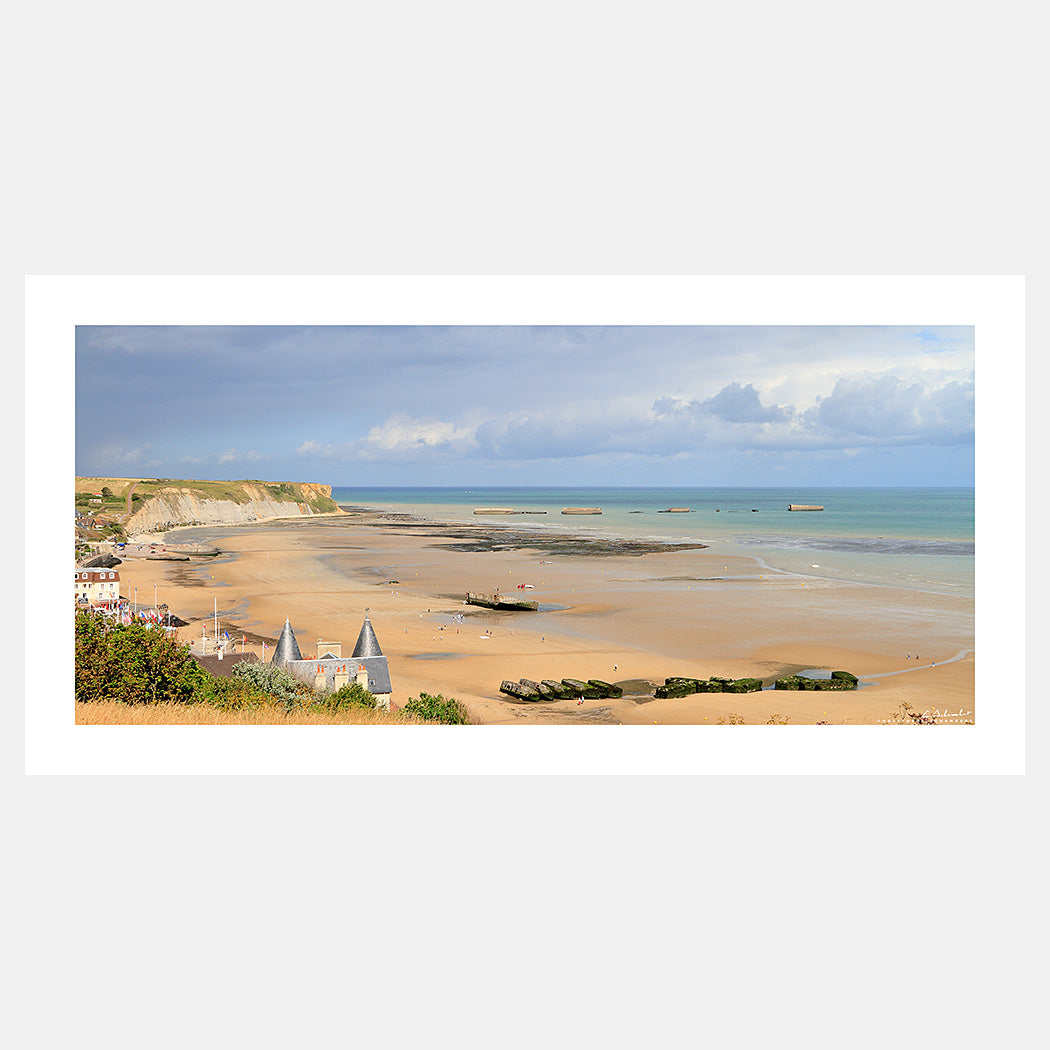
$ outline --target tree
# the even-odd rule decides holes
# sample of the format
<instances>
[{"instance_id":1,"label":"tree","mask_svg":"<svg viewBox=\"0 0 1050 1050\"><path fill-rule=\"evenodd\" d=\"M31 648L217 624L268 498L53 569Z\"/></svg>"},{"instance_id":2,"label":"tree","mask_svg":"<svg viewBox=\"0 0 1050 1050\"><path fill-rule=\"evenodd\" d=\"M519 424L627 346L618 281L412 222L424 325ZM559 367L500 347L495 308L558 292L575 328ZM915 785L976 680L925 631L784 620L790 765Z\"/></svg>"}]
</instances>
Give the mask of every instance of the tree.
<instances>
[{"instance_id":1,"label":"tree","mask_svg":"<svg viewBox=\"0 0 1050 1050\"><path fill-rule=\"evenodd\" d=\"M188 647L167 636L163 630L138 623L125 625L104 623L101 617L89 612L79 612L75 621L75 696L78 701L113 700L131 704L165 702L190 702L197 698L205 672L190 657Z\"/></svg>"}]
</instances>

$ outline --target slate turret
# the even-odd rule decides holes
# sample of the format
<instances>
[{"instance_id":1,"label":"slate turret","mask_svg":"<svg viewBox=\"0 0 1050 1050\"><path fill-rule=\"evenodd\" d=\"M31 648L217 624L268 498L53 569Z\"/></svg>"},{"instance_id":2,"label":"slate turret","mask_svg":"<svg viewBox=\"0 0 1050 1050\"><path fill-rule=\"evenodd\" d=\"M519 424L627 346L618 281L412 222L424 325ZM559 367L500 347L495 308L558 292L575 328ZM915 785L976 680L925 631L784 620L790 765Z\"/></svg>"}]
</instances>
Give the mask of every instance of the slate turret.
<instances>
[{"instance_id":1,"label":"slate turret","mask_svg":"<svg viewBox=\"0 0 1050 1050\"><path fill-rule=\"evenodd\" d=\"M367 614L366 616L352 655L356 658L383 657L383 654Z\"/></svg>"},{"instance_id":2,"label":"slate turret","mask_svg":"<svg viewBox=\"0 0 1050 1050\"><path fill-rule=\"evenodd\" d=\"M293 661L302 661L303 658L288 618L286 620L270 663L280 666L285 665Z\"/></svg>"}]
</instances>

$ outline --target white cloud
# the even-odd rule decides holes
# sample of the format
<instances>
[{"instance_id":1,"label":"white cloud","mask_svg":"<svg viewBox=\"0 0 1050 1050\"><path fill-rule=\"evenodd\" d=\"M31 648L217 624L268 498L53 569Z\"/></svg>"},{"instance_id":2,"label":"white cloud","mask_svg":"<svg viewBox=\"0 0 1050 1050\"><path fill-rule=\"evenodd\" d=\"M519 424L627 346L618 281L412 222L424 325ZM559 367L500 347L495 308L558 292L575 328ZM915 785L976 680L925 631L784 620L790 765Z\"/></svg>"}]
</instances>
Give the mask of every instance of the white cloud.
<instances>
[{"instance_id":1,"label":"white cloud","mask_svg":"<svg viewBox=\"0 0 1050 1050\"><path fill-rule=\"evenodd\" d=\"M395 414L369 430L363 437L353 441L337 443L323 443L310 439L303 442L297 450L297 455L348 462L366 460L373 461L398 461L449 453L468 453L478 448L474 427L443 420L421 420Z\"/></svg>"},{"instance_id":2,"label":"white cloud","mask_svg":"<svg viewBox=\"0 0 1050 1050\"><path fill-rule=\"evenodd\" d=\"M807 414L807 422L835 434L882 440L888 443L957 443L970 440L974 432L974 384L972 376L964 381L939 382L935 379L906 379L891 373L855 375L839 379L829 396L821 399Z\"/></svg>"},{"instance_id":3,"label":"white cloud","mask_svg":"<svg viewBox=\"0 0 1050 1050\"><path fill-rule=\"evenodd\" d=\"M628 402L599 404L595 402L501 416L478 427L478 448L489 457L566 459L609 453L663 458L705 450L812 451L840 449L846 446L889 446L929 444L963 444L973 439L973 380L945 380L946 373L916 373L906 378L888 373L827 377L831 392L811 403L766 404L753 384L732 381L707 398L688 400L674 396L658 397L647 412Z\"/></svg>"},{"instance_id":4,"label":"white cloud","mask_svg":"<svg viewBox=\"0 0 1050 1050\"><path fill-rule=\"evenodd\" d=\"M456 425L452 422L436 420L417 420L402 416L392 416L383 423L371 429L364 440L365 447L376 452L401 452L407 450L420 450L455 447L461 450L476 446L474 428Z\"/></svg>"},{"instance_id":5,"label":"white cloud","mask_svg":"<svg viewBox=\"0 0 1050 1050\"><path fill-rule=\"evenodd\" d=\"M252 461L256 461L262 458L260 454L251 450L242 453L237 451L235 448L231 448L219 455L217 462L221 465L232 462Z\"/></svg>"},{"instance_id":6,"label":"white cloud","mask_svg":"<svg viewBox=\"0 0 1050 1050\"><path fill-rule=\"evenodd\" d=\"M552 403L539 409L500 413L475 423L395 414L354 440L336 444L307 439L299 447L298 454L332 462L443 463L454 457L522 462L533 459L576 460L598 456L665 459L708 451L808 452L881 446L963 444L973 439L973 373L960 380L955 372L910 370L906 375L890 372L823 376L823 392L809 401L781 404L760 393L755 383L733 380L705 398L659 397L648 403L635 396Z\"/></svg>"}]
</instances>

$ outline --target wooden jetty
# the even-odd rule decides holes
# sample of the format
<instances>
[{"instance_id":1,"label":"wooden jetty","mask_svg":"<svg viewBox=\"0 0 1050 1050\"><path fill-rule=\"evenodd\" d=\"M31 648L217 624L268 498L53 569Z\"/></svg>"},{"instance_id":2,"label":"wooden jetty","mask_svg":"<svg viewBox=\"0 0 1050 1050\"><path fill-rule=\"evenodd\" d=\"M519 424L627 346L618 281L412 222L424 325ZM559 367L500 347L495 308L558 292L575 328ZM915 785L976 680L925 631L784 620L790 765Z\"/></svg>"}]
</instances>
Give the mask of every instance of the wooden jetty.
<instances>
[{"instance_id":1,"label":"wooden jetty","mask_svg":"<svg viewBox=\"0 0 1050 1050\"><path fill-rule=\"evenodd\" d=\"M789 511L823 511L824 507L820 505L807 505L791 504L787 507Z\"/></svg>"},{"instance_id":2,"label":"wooden jetty","mask_svg":"<svg viewBox=\"0 0 1050 1050\"><path fill-rule=\"evenodd\" d=\"M567 507L562 509L561 514L587 515L598 515L602 514L602 508L589 508Z\"/></svg>"},{"instance_id":3,"label":"wooden jetty","mask_svg":"<svg viewBox=\"0 0 1050 1050\"><path fill-rule=\"evenodd\" d=\"M466 596L467 604L498 610L531 611L538 611L539 605L538 601L534 601L509 597L496 593L492 595L485 595L467 591Z\"/></svg>"}]
</instances>

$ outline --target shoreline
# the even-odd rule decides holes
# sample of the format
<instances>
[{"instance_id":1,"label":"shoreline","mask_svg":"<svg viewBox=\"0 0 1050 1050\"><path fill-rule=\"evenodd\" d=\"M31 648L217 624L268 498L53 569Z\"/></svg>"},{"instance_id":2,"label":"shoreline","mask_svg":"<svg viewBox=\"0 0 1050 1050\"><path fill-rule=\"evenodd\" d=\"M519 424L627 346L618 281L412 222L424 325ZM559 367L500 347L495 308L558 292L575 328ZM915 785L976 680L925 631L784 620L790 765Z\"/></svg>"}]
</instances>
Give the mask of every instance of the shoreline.
<instances>
[{"instance_id":1,"label":"shoreline","mask_svg":"<svg viewBox=\"0 0 1050 1050\"><path fill-rule=\"evenodd\" d=\"M912 529L901 524L904 519L886 520L886 507L881 505L872 521L862 522L855 494L828 490L843 497L842 513L830 516L816 532L797 526L798 516L779 509L779 499L771 506L761 503L771 490L657 490L615 489L602 492L612 501L605 515L583 521L514 521L515 527L620 539L636 539L664 544L701 542L729 553L759 558L772 568L811 576L818 567L821 575L848 582L863 582L973 597L975 589L975 552L972 518L968 529L957 518L945 528L932 527L930 517L921 515ZM560 498L599 496L599 492L535 490L487 490L472 493L455 490L415 490L419 503L397 502L397 490L378 491L334 489L341 507L391 514L409 513L433 522L466 526L479 522L472 512L471 496L492 497L492 505L515 502L516 508L554 506ZM663 507L670 506L673 495L691 496L706 503L692 506L691 514L657 518L653 505L637 509L651 492L659 492ZM764 509L756 515L741 512L755 502ZM506 526L507 519L487 518L487 524ZM454 503L440 497L447 491L455 491ZM362 504L364 495L375 496L373 505ZM726 503L729 499L743 500L736 509Z\"/></svg>"},{"instance_id":2,"label":"shoreline","mask_svg":"<svg viewBox=\"0 0 1050 1050\"><path fill-rule=\"evenodd\" d=\"M204 564L168 564L128 559L125 572L140 589L156 582L162 598L191 625L178 631L181 641L200 641L202 620L210 637L214 601L225 629L274 641L287 615L308 659L316 638L339 639L351 650L367 609L390 665L396 706L422 691L455 696L490 724L614 723L713 724L732 715L757 724L779 715L793 724L887 722L905 701L916 707L974 711L973 655L946 664L959 650L973 649L972 600L797 575L765 567L757 559L695 544L676 549L653 543L644 553L603 549L603 537L483 522L452 523L370 508L346 512L235 525L184 526L168 532L223 530L222 554ZM571 677L662 682L667 676L767 678L811 668L844 669L862 675L888 675L853 693L698 694L684 699L516 703L498 693L501 680ZM538 612L499 612L463 605L466 591L514 590L522 582L533 584L526 594L551 608ZM928 652L928 661L904 659L917 647Z\"/></svg>"}]
</instances>

